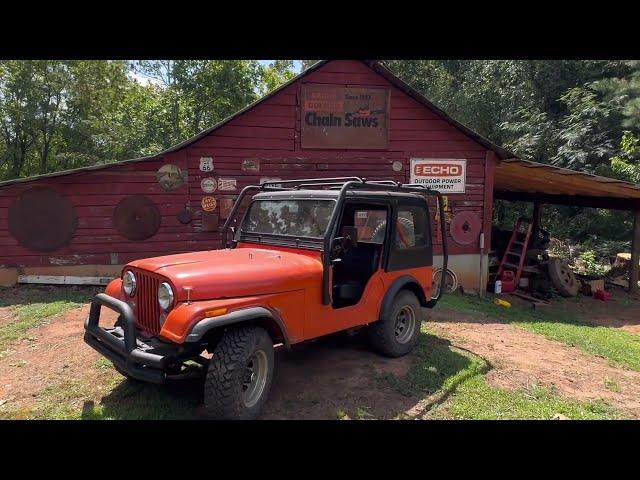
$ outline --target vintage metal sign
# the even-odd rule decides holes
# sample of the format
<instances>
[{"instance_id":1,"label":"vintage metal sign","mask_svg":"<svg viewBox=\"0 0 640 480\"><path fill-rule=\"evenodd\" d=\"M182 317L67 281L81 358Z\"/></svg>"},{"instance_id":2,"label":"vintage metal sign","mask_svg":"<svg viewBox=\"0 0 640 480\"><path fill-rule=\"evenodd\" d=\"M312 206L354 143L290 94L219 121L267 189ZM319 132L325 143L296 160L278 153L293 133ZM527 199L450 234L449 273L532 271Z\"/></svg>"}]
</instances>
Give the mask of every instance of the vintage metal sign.
<instances>
[{"instance_id":1,"label":"vintage metal sign","mask_svg":"<svg viewBox=\"0 0 640 480\"><path fill-rule=\"evenodd\" d=\"M252 173L256 173L260 171L260 160L258 159L244 159L241 165L241 169L243 172Z\"/></svg>"},{"instance_id":2,"label":"vintage metal sign","mask_svg":"<svg viewBox=\"0 0 640 480\"><path fill-rule=\"evenodd\" d=\"M384 88L349 88L320 85L302 85L301 142L303 148L377 149L388 148L389 90Z\"/></svg>"},{"instance_id":3,"label":"vintage metal sign","mask_svg":"<svg viewBox=\"0 0 640 480\"><path fill-rule=\"evenodd\" d=\"M218 185L217 180L213 177L206 177L201 180L201 188L203 192L208 193L212 193L216 191Z\"/></svg>"},{"instance_id":4,"label":"vintage metal sign","mask_svg":"<svg viewBox=\"0 0 640 480\"><path fill-rule=\"evenodd\" d=\"M412 183L425 185L430 188L445 193L464 193L466 185L466 160L452 159L437 159L411 158L411 169L410 182Z\"/></svg>"},{"instance_id":5,"label":"vintage metal sign","mask_svg":"<svg viewBox=\"0 0 640 480\"><path fill-rule=\"evenodd\" d=\"M232 209L235 202L235 197L221 197L219 202L220 206L220 219L227 219Z\"/></svg>"},{"instance_id":6,"label":"vintage metal sign","mask_svg":"<svg viewBox=\"0 0 640 480\"><path fill-rule=\"evenodd\" d=\"M234 178L219 178L218 181L218 189L221 191L235 191L237 188L237 180Z\"/></svg>"},{"instance_id":7,"label":"vintage metal sign","mask_svg":"<svg viewBox=\"0 0 640 480\"><path fill-rule=\"evenodd\" d=\"M182 170L176 165L170 164L166 164L159 168L156 175L158 183L166 190L173 190L182 186L185 182L186 176Z\"/></svg>"},{"instance_id":8,"label":"vintage metal sign","mask_svg":"<svg viewBox=\"0 0 640 480\"><path fill-rule=\"evenodd\" d=\"M209 196L202 198L201 203L202 209L206 212L211 212L215 210L217 205L217 203L215 197Z\"/></svg>"},{"instance_id":9,"label":"vintage metal sign","mask_svg":"<svg viewBox=\"0 0 640 480\"><path fill-rule=\"evenodd\" d=\"M200 171L205 172L210 172L214 170L213 158L211 157L201 157L200 160Z\"/></svg>"}]
</instances>

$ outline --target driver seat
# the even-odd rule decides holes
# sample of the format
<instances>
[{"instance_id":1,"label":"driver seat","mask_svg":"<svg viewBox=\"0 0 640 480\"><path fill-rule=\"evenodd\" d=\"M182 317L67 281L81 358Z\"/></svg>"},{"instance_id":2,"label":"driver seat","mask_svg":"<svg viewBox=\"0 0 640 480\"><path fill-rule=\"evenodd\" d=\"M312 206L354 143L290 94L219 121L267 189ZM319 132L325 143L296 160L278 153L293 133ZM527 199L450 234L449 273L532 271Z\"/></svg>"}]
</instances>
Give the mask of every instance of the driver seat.
<instances>
[{"instance_id":1,"label":"driver seat","mask_svg":"<svg viewBox=\"0 0 640 480\"><path fill-rule=\"evenodd\" d=\"M334 277L340 280L333 286L333 295L335 307L352 305L358 302L362 295L366 284L377 268L379 263L380 251L377 245L360 243L357 247L348 250L334 273Z\"/></svg>"}]
</instances>

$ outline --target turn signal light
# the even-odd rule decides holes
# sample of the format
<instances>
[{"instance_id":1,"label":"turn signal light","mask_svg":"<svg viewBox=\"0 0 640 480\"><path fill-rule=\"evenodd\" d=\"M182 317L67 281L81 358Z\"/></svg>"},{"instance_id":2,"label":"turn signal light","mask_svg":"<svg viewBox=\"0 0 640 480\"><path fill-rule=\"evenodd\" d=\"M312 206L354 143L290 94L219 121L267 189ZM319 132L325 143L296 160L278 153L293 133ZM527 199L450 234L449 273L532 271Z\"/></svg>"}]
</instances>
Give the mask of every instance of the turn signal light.
<instances>
[{"instance_id":1,"label":"turn signal light","mask_svg":"<svg viewBox=\"0 0 640 480\"><path fill-rule=\"evenodd\" d=\"M207 318L214 317L226 314L228 309L224 307L208 311L205 312L205 317Z\"/></svg>"}]
</instances>

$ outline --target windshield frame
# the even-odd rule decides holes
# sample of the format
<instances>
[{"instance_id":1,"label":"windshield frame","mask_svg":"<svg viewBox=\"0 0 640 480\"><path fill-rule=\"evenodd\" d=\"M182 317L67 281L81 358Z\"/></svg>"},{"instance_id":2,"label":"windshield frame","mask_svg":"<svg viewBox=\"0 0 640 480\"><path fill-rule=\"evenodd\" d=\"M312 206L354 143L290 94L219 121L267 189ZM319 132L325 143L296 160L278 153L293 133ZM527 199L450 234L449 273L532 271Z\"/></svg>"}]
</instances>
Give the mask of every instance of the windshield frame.
<instances>
[{"instance_id":1,"label":"windshield frame","mask_svg":"<svg viewBox=\"0 0 640 480\"><path fill-rule=\"evenodd\" d=\"M277 245L316 249L322 250L324 246L324 240L329 233L331 214L329 216L329 222L323 236L319 237L313 237L301 235L295 235L276 233L250 232L243 229L244 225L251 209L256 202L268 201L272 202L283 201L325 201L333 204L332 214L337 206L337 202L335 198L320 198L316 196L296 196L288 198L262 198L252 199L245 212L240 223L235 239L241 242Z\"/></svg>"}]
</instances>

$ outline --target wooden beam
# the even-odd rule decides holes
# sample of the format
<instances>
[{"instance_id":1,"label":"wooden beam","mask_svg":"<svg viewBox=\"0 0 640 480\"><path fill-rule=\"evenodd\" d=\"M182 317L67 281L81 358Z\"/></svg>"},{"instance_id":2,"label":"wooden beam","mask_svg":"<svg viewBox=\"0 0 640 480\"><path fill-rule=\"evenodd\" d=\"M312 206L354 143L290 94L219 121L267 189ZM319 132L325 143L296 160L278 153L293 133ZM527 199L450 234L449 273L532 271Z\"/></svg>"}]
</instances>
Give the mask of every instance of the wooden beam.
<instances>
[{"instance_id":1,"label":"wooden beam","mask_svg":"<svg viewBox=\"0 0 640 480\"><path fill-rule=\"evenodd\" d=\"M640 199L628 198L606 197L575 195L546 194L542 193L524 192L495 190L495 198L514 201L538 202L547 204L580 206L585 207L600 208L618 210L640 210Z\"/></svg>"},{"instance_id":2,"label":"wooden beam","mask_svg":"<svg viewBox=\"0 0 640 480\"><path fill-rule=\"evenodd\" d=\"M638 284L640 269L640 210L634 210L634 222L632 244L629 289L631 293L638 293Z\"/></svg>"},{"instance_id":3,"label":"wooden beam","mask_svg":"<svg viewBox=\"0 0 640 480\"><path fill-rule=\"evenodd\" d=\"M538 232L540 228L541 223L542 205L539 201L534 201L533 207L532 224L532 237L533 239L537 238Z\"/></svg>"}]
</instances>

